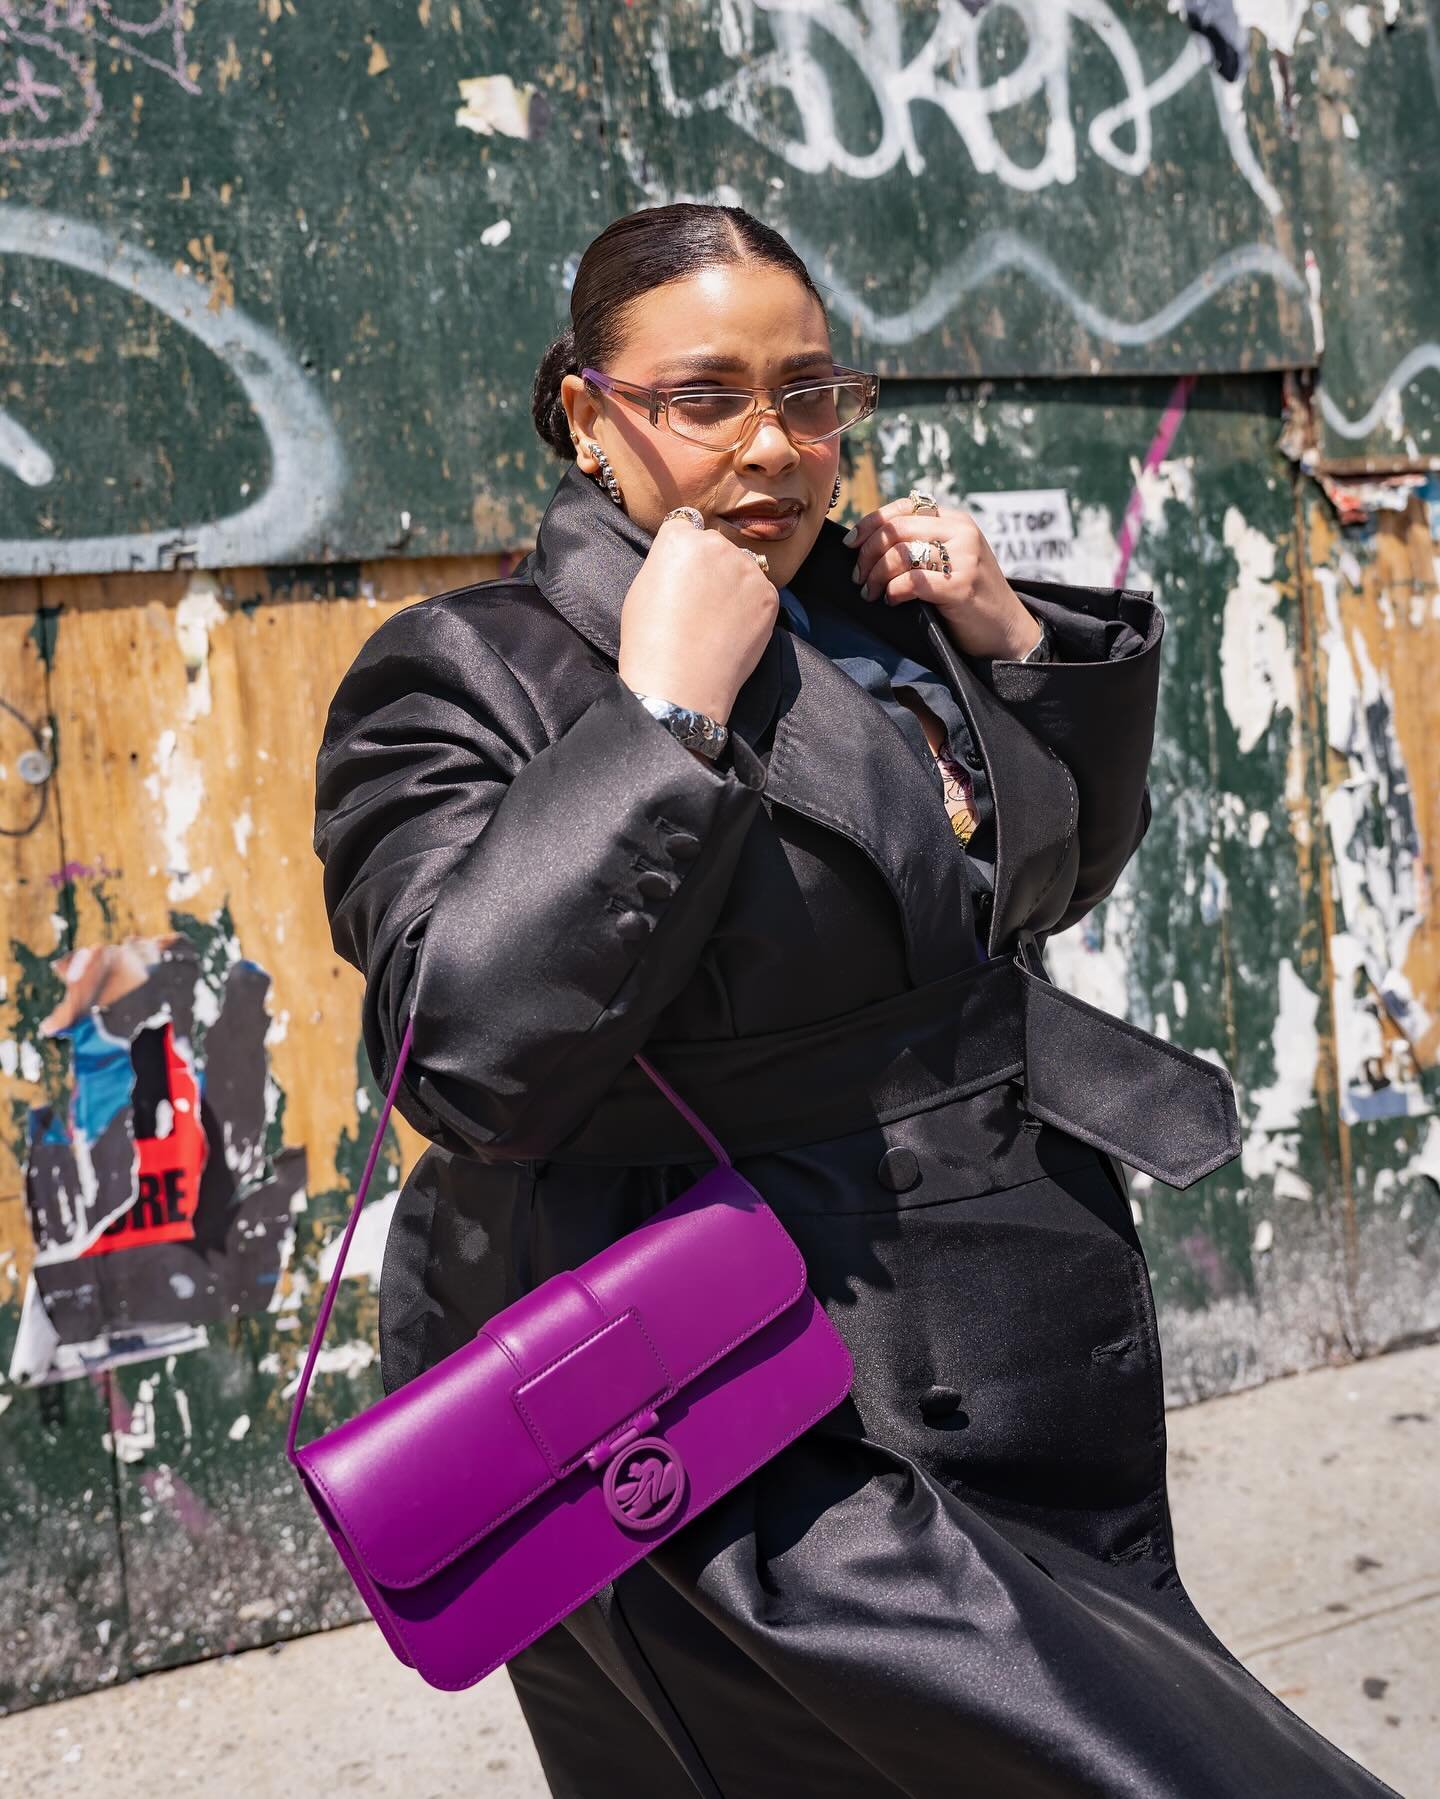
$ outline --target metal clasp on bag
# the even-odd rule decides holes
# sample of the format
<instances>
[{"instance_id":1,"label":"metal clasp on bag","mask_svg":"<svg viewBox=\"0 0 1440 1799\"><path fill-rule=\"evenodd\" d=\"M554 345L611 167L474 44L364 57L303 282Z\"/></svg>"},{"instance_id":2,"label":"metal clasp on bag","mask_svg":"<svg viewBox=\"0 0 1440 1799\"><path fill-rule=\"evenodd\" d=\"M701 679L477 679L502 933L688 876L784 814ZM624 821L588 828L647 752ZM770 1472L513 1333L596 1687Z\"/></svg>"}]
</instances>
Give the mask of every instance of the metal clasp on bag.
<instances>
[{"instance_id":1,"label":"metal clasp on bag","mask_svg":"<svg viewBox=\"0 0 1440 1799\"><path fill-rule=\"evenodd\" d=\"M686 1471L677 1450L662 1437L642 1434L655 1428L659 1416L652 1410L621 1434L595 1447L584 1457L588 1466L597 1471L604 1465L603 1490L607 1510L617 1523L631 1530L648 1531L660 1528L674 1516L684 1501L687 1485Z\"/></svg>"}]
</instances>

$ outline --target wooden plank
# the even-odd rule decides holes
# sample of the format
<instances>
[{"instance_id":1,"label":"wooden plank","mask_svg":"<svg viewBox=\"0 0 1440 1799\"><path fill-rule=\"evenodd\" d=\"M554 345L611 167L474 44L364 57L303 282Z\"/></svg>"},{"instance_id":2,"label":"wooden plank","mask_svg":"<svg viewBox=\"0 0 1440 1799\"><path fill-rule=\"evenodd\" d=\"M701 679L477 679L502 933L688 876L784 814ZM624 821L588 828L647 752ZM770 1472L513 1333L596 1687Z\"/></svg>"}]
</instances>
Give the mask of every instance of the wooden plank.
<instances>
[{"instance_id":1,"label":"wooden plank","mask_svg":"<svg viewBox=\"0 0 1440 1799\"><path fill-rule=\"evenodd\" d=\"M1434 502L1440 487L1432 475L1425 487L1370 488L1375 504L1367 516L1341 530L1329 497L1318 487L1307 488L1304 510L1305 603L1316 648L1321 780L1319 845L1325 860L1328 953L1342 1166L1347 1180L1346 1269L1353 1344L1368 1354L1426 1336L1440 1327L1440 927L1436 873L1440 845L1440 768L1434 750L1434 695L1440 671L1440 607Z\"/></svg>"},{"instance_id":2,"label":"wooden plank","mask_svg":"<svg viewBox=\"0 0 1440 1799\"><path fill-rule=\"evenodd\" d=\"M287 1388L314 1321L324 1252L348 1207L377 1099L360 1044L360 977L332 952L312 839L314 758L327 706L344 670L380 620L422 596L497 573L493 559L309 570L73 577L46 583L43 599L59 623L46 682L23 643L33 621L13 587L2 627L58 730L53 810L74 842L64 903L78 947L111 948L179 935L193 960L178 987L143 974L143 990L189 1025L203 1117L219 1117L206 1167L235 1162L235 1205L250 1206L268 1239L245 1261L245 1219L222 1240L217 1293L196 1284L198 1266L112 1253L70 1264L48 1298L73 1317L95 1310L98 1376L19 1396L0 1419L0 1501L18 1521L12 1562L0 1560L0 1620L19 1617L30 1597L24 1545L45 1562L45 1581L84 1598L55 1607L65 1627L54 1642L27 1639L1 1708L98 1682L120 1648L116 1499L127 1580L125 1668L138 1670L342 1621L358 1613L353 1594L282 1463ZM313 1414L318 1426L377 1396L375 1263L362 1255L343 1290L333 1329L341 1362L320 1375ZM5 842L10 869L35 869L13 924L27 956L46 968L55 952L48 873L62 858L37 835ZM77 1557L95 1559L97 1529L110 1543L110 1649L96 1636L98 1596L54 1533L72 1529ZM70 1417L65 1478L55 1470L39 1407ZM22 1257L33 1257L33 1234L17 1197L2 1215ZM162 1343L149 1329L166 1271L190 1285L164 1309ZM8 1354L19 1324L13 1286L0 1296L0 1347ZM125 1014L123 997L104 1009L106 1028L123 1036L148 1013ZM268 1008L264 1015L228 1012L235 991ZM418 1148L408 1128L389 1175ZM16 1054L31 1069L32 1027ZM56 1059L68 1071L69 1044L54 1044Z\"/></svg>"}]
</instances>

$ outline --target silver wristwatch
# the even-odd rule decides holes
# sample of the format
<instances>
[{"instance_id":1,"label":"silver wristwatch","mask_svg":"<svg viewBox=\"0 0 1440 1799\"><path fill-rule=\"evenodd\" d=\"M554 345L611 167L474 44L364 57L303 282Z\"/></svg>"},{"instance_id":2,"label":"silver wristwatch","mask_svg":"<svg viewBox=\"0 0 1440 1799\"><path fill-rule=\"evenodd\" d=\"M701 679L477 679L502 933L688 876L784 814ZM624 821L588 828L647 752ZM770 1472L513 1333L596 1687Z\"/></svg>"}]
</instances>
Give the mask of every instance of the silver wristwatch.
<instances>
[{"instance_id":1,"label":"silver wristwatch","mask_svg":"<svg viewBox=\"0 0 1440 1799\"><path fill-rule=\"evenodd\" d=\"M1053 650L1049 629L1043 620L1034 620L1040 625L1041 635L1038 641L1026 655L1017 660L1022 663L1033 664L1050 663L1053 659Z\"/></svg>"},{"instance_id":2,"label":"silver wristwatch","mask_svg":"<svg viewBox=\"0 0 1440 1799\"><path fill-rule=\"evenodd\" d=\"M636 692L635 696L650 714L655 718L685 747L696 751L712 761L722 753L729 736L727 727L706 715L658 697Z\"/></svg>"}]
</instances>

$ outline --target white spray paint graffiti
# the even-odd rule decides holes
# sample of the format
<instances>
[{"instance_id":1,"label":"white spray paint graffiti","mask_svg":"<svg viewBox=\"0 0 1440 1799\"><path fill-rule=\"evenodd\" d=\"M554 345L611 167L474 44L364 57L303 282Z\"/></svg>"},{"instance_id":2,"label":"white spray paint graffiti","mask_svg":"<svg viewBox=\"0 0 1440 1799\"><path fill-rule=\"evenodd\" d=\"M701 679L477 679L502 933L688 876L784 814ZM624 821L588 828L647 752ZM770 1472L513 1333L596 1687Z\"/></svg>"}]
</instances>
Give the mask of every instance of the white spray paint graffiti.
<instances>
[{"instance_id":1,"label":"white spray paint graffiti","mask_svg":"<svg viewBox=\"0 0 1440 1799\"><path fill-rule=\"evenodd\" d=\"M1357 419L1350 419L1321 387L1318 397L1320 409L1326 423L1335 433L1349 440L1363 439L1385 422L1393 435L1399 437L1403 432L1403 418L1396 402L1400 394L1424 371L1440 371L1440 343L1426 343L1409 351L1391 372L1370 408Z\"/></svg>"},{"instance_id":2,"label":"white spray paint graffiti","mask_svg":"<svg viewBox=\"0 0 1440 1799\"><path fill-rule=\"evenodd\" d=\"M1285 212L1284 198L1261 164L1248 134L1244 87L1218 77L1209 41L1190 32L1169 66L1148 80L1128 29L1107 0L997 0L973 8L961 0L940 0L929 39L906 56L906 18L895 0L718 0L718 47L739 66L698 93L682 93L672 63L669 25L662 13L649 50L662 106L671 119L686 120L717 113L801 175L837 173L859 181L875 180L901 164L913 179L928 169L915 130L916 108L939 109L960 139L975 171L1023 194L1073 184L1081 170L1071 73L1079 34L1092 33L1109 56L1125 92L1084 127L1084 147L1107 167L1138 180L1152 167L1155 114L1204 72L1210 84L1218 128L1236 170L1272 218ZM790 240L825 283L836 311L874 344L905 345L939 326L971 290L1005 271L1020 271L1059 300L1088 332L1117 347L1140 348L1167 336L1226 286L1261 279L1308 303L1312 295L1303 275L1278 247L1261 242L1233 246L1153 314L1136 321L1120 319L1087 299L1041 247L1012 231L985 232L966 242L962 253L935 273L925 295L899 311L882 312L860 286L848 284L792 227ZM1318 403L1331 430L1350 440L1364 439L1385 420L1400 435L1398 394L1426 369L1440 369L1440 345L1424 344L1407 354L1364 415L1352 420L1322 389ZM1309 0L1240 0L1240 25L1260 32L1276 56L1293 56ZM853 149L831 81L838 55L864 83L878 123L867 148ZM1018 107L1044 106L1044 149L1032 163L1016 163L1001 143L996 121ZM1017 64L986 78L979 37L1003 11L1022 26L1026 49ZM633 179L655 203L679 197L657 179L639 143L624 133L617 141ZM763 22L770 44L757 50L757 28ZM740 204L740 195L728 190L713 197Z\"/></svg>"},{"instance_id":3,"label":"white spray paint graffiti","mask_svg":"<svg viewBox=\"0 0 1440 1799\"><path fill-rule=\"evenodd\" d=\"M54 477L55 470L53 461L40 444L10 415L0 408L0 467L8 467L27 486L38 488L47 485Z\"/></svg>"},{"instance_id":4,"label":"white spray paint graffiti","mask_svg":"<svg viewBox=\"0 0 1440 1799\"><path fill-rule=\"evenodd\" d=\"M223 361L241 387L268 440L271 479L263 492L242 510L218 519L189 523L165 530L70 539L0 539L0 574L93 573L190 565L210 566L278 560L320 546L322 527L334 511L345 482L345 462L333 425L301 369L275 337L232 306L209 310L207 288L105 230L43 210L0 205L0 253L38 258L98 276L153 305ZM0 460L4 460L5 433L0 427Z\"/></svg>"},{"instance_id":5,"label":"white spray paint graffiti","mask_svg":"<svg viewBox=\"0 0 1440 1799\"><path fill-rule=\"evenodd\" d=\"M1227 251L1155 313L1137 321L1126 321L1105 312L1084 298L1046 253L1011 231L981 233L967 248L963 256L941 272L918 303L890 315L878 313L856 288L850 287L830 269L823 254L793 230L788 235L795 248L824 279L832 306L857 330L879 344L907 343L942 324L969 290L1009 268L1021 270L1065 304L1077 321L1096 336L1122 347L1140 347L1166 336L1226 286L1257 276L1272 279L1278 286L1302 296L1306 291L1303 279L1278 250L1259 243Z\"/></svg>"},{"instance_id":6,"label":"white spray paint graffiti","mask_svg":"<svg viewBox=\"0 0 1440 1799\"><path fill-rule=\"evenodd\" d=\"M1221 134L1238 171L1272 216L1284 210L1281 196L1262 169L1248 138L1241 92L1215 75L1209 42L1187 32L1183 47L1162 74L1148 81L1129 33L1107 0L999 0L973 13L961 0L940 0L931 37L906 60L902 11L894 0L865 0L853 7L824 0L720 0L719 46L742 66L696 95L681 94L675 81L665 16L656 25L650 55L664 111L680 121L718 112L797 172L812 175L834 171L855 180L875 180L901 163L912 178L928 167L915 135L915 107L939 108L959 136L976 171L1025 194L1075 182L1079 166L1071 87L1072 56L1077 28L1094 34L1111 58L1124 88L1124 98L1096 114L1085 131L1089 152L1118 172L1138 179L1151 168L1154 112L1208 68ZM1153 342L1231 283L1260 276L1303 298L1304 278L1278 248L1260 242L1231 248L1166 305L1139 322L1120 321L1084 298L1044 251L1011 232L984 233L936 275L922 300L884 316L792 233L792 241L833 290L838 310L875 342L905 343L938 325L972 287L1009 268L1021 270L1060 299L1084 327L1112 344L1136 346ZM845 141L827 67L842 52L868 88L880 124L872 147L855 151ZM1020 164L1007 154L996 128L997 117L1038 100L1045 108L1044 150L1033 163ZM980 63L982 24L1004 10L1022 24L1027 46L1018 64L987 80ZM623 133L618 141L634 179L656 201L674 197L656 181L638 145ZM763 17L774 47L755 54L756 24ZM791 103L781 111L769 103L778 91ZM787 131L776 119L797 116L799 128Z\"/></svg>"},{"instance_id":7,"label":"white spray paint graffiti","mask_svg":"<svg viewBox=\"0 0 1440 1799\"><path fill-rule=\"evenodd\" d=\"M976 170L1026 193L1075 180L1077 156L1070 77L1075 28L1091 31L1112 58L1125 98L1097 114L1087 129L1088 148L1103 161L1125 174L1142 175L1152 160L1152 113L1213 61L1208 43L1190 34L1169 68L1149 83L1129 32L1107 0L998 0L974 13L962 0L939 0L932 34L907 60L903 42L907 20L897 0L861 0L854 7L835 0L720 0L720 43L727 55L747 60L730 75L695 96L683 96L675 85L664 14L655 27L651 57L665 111L678 120L718 111L800 173L834 170L858 180L875 179L902 162L912 178L925 172L926 162L915 137L913 108L922 103L941 110L961 139ZM826 66L839 50L868 86L879 120L879 141L867 151L853 151L843 140ZM993 119L1042 97L1047 115L1044 150L1034 163L1018 163L1005 151ZM980 34L1001 11L1013 14L1023 29L1026 47L1019 63L987 81L982 65ZM786 134L764 101L777 88L787 94L799 116L799 134ZM756 21L765 18L775 47L754 55ZM1257 190L1268 207L1279 199L1262 175ZM1116 140L1126 127L1134 131L1134 147L1126 151ZM1222 105L1221 127L1230 143L1235 124ZM1247 148L1241 171L1249 179L1254 160Z\"/></svg>"}]
</instances>

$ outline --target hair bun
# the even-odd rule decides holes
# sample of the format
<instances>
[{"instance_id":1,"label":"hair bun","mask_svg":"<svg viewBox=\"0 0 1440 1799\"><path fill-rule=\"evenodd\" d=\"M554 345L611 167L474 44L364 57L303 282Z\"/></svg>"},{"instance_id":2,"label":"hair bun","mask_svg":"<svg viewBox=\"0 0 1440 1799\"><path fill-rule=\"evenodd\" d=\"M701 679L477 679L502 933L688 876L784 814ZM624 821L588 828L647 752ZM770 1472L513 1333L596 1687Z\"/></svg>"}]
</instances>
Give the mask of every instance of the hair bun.
<instances>
[{"instance_id":1,"label":"hair bun","mask_svg":"<svg viewBox=\"0 0 1440 1799\"><path fill-rule=\"evenodd\" d=\"M570 435L569 422L560 397L560 384L565 375L579 373L579 365L573 329L568 325L550 344L542 357L532 389L532 419L538 434L558 455L567 460L575 460L575 451Z\"/></svg>"}]
</instances>

